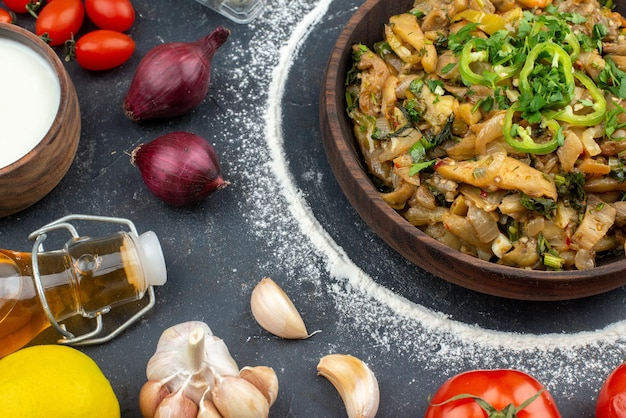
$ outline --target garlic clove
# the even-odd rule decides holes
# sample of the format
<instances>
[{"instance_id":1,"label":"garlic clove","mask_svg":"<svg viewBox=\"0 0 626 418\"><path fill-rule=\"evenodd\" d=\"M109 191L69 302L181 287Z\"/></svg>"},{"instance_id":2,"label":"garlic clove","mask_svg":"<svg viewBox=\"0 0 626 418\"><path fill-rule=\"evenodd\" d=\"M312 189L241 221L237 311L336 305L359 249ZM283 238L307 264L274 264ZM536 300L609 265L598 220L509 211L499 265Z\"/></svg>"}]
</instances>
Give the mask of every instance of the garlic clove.
<instances>
[{"instance_id":1,"label":"garlic clove","mask_svg":"<svg viewBox=\"0 0 626 418\"><path fill-rule=\"evenodd\" d=\"M240 370L240 377L252 384L265 396L270 406L272 406L277 398L278 394L279 384L276 374L271 367L263 366L256 366L252 367L246 366Z\"/></svg>"},{"instance_id":2,"label":"garlic clove","mask_svg":"<svg viewBox=\"0 0 626 418\"><path fill-rule=\"evenodd\" d=\"M198 413L196 418L222 418L222 416L213 402L210 394L210 390L207 390L203 395L202 399L200 400Z\"/></svg>"},{"instance_id":3,"label":"garlic clove","mask_svg":"<svg viewBox=\"0 0 626 418\"><path fill-rule=\"evenodd\" d=\"M380 396L378 383L374 374L371 370L364 362L357 358L350 355L338 354L332 354L323 357L317 366L318 374L328 379L333 385L339 393L344 403L349 418L366 418L375 417L378 409Z\"/></svg>"},{"instance_id":4,"label":"garlic clove","mask_svg":"<svg viewBox=\"0 0 626 418\"><path fill-rule=\"evenodd\" d=\"M260 326L269 332L277 336L287 339L305 339L309 337L306 327L299 313L293 303L282 289L270 278L265 277L259 282L254 289L251 296L251 307L253 316Z\"/></svg>"},{"instance_id":5,"label":"garlic clove","mask_svg":"<svg viewBox=\"0 0 626 418\"><path fill-rule=\"evenodd\" d=\"M144 418L153 418L159 405L165 397L171 393L162 381L149 380L141 388L139 396L139 404L141 413Z\"/></svg>"},{"instance_id":6,"label":"garlic clove","mask_svg":"<svg viewBox=\"0 0 626 418\"><path fill-rule=\"evenodd\" d=\"M196 418L198 413L198 407L196 403L179 391L165 397L159 405L153 418Z\"/></svg>"},{"instance_id":7,"label":"garlic clove","mask_svg":"<svg viewBox=\"0 0 626 418\"><path fill-rule=\"evenodd\" d=\"M214 404L224 418L264 418L269 416L269 403L265 397L254 385L239 377L229 376L222 376L216 375L215 385L211 391Z\"/></svg>"}]
</instances>

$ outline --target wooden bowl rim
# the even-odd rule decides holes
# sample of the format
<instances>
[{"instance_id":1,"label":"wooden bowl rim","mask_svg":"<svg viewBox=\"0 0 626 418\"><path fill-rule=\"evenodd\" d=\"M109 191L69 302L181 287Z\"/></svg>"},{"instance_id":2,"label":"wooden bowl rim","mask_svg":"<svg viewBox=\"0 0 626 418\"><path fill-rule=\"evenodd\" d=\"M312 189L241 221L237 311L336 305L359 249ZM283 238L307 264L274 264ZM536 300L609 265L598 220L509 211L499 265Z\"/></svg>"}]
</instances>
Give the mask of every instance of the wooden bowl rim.
<instances>
[{"instance_id":1,"label":"wooden bowl rim","mask_svg":"<svg viewBox=\"0 0 626 418\"><path fill-rule=\"evenodd\" d=\"M356 160L361 169L351 172L357 182L364 187L360 190L349 189L335 167L331 166L338 182L351 203L356 196L367 196L370 200L369 208L388 220L413 243L427 246L447 258L454 259L465 265L472 265L472 271L483 270L494 276L517 285L528 286L530 291L540 291L543 285L549 285L554 293L546 296L512 293L495 287L492 292L481 285L473 286L465 280L458 280L435 273L433 267L407 257L397 242L388 242L368 220L370 215L364 213L364 209L353 204L354 208L379 237L403 256L413 263L445 280L482 293L514 299L535 300L567 300L600 294L617 288L626 283L626 258L622 257L589 270L551 271L529 270L505 266L482 260L460 252L444 245L412 225L385 202L379 195L362 165L361 158L356 147L352 131L346 132L339 118L347 118L344 107L338 105L345 102L342 91L337 92L338 78L342 73L341 64L346 62L346 56L351 46L350 37L364 17L385 0L367 0L352 16L344 27L332 49L324 75L320 101L320 120L322 124L323 140L327 156L332 160L330 153L337 151L342 162ZM595 288L576 291L577 285L588 284L598 278ZM609 276L614 280L603 286L600 278ZM622 271L622 277L614 279ZM411 0L406 0L406 4L412 4ZM554 291L554 286L562 289ZM380 30L382 40L382 24Z\"/></svg>"},{"instance_id":2,"label":"wooden bowl rim","mask_svg":"<svg viewBox=\"0 0 626 418\"><path fill-rule=\"evenodd\" d=\"M57 110L56 115L49 129L43 138L27 153L19 159L8 165L0 168L0 176L11 172L21 167L32 163L41 153L45 151L47 145L54 141L60 128L63 123L68 123L65 119L70 101L70 96L72 93L72 82L62 62L52 48L39 37L33 33L23 28L13 24L0 23L0 37L7 38L21 43L34 51L40 56L46 60L56 75L60 85L60 95L59 106ZM71 151L72 147L67 147L66 150Z\"/></svg>"}]
</instances>

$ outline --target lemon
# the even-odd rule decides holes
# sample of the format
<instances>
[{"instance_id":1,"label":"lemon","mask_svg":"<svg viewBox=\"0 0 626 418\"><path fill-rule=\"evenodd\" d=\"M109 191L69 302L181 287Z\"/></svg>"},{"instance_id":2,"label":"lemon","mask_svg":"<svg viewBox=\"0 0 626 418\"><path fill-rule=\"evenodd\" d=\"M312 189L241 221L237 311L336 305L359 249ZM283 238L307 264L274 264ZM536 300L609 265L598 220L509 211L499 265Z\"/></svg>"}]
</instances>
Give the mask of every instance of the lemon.
<instances>
[{"instance_id":1,"label":"lemon","mask_svg":"<svg viewBox=\"0 0 626 418\"><path fill-rule=\"evenodd\" d=\"M120 406L109 382L95 362L85 354L73 348L59 345L40 345L22 349L0 360L0 415L4 418L38 418L42 417L51 418L120 418Z\"/></svg>"}]
</instances>

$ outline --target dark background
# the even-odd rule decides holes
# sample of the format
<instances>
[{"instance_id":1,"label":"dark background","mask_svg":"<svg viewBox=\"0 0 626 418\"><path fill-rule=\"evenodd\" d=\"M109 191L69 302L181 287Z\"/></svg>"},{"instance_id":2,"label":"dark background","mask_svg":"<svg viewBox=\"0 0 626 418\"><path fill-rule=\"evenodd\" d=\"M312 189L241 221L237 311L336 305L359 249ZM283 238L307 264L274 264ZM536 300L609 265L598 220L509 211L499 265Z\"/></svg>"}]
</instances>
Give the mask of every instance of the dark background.
<instances>
[{"instance_id":1,"label":"dark background","mask_svg":"<svg viewBox=\"0 0 626 418\"><path fill-rule=\"evenodd\" d=\"M324 68L334 41L360 1L334 0L292 54L293 61L283 81L285 88L281 105L285 163L302 201L324 231L367 276L391 293L376 291L372 295L358 286L366 282L329 273L332 262L324 251L309 241L309 229L301 229L273 169L277 163L272 132L265 131L275 67L291 33L318 3L302 1L271 2L263 15L249 25L238 25L193 1L134 1L138 18L130 33L138 44L132 60L118 69L100 73L87 72L71 62L66 65L79 95L83 128L77 156L68 173L56 189L32 208L0 220L0 247L30 252L29 232L71 212L130 218L141 232L152 229L160 237L168 269L168 284L156 289L157 305L143 319L109 344L81 348L100 365L118 395L124 417L139 417L137 397L145 378L145 366L163 329L188 320L205 321L226 343L239 365L270 365L278 372L280 395L269 415L280 417L344 417L344 407L334 388L315 372L320 357L333 352L351 353L369 363L380 383L381 397L379 416L422 416L430 396L450 375L472 368L514 367L530 372L548 386L565 417L593 417L595 397L605 376L624 359L626 348L620 336L626 314L624 289L581 300L541 303L506 300L465 290L429 274L400 257L366 227L344 197L329 168L322 145L318 114L319 94ZM126 119L120 107L138 62L149 49L161 42L197 40L219 25L230 27L232 35L213 60L212 86L205 103L189 114L175 119L139 124ZM173 208L158 201L145 189L138 172L129 162L129 154L136 145L173 130L190 130L208 139L219 153L224 175L232 184L193 208ZM249 309L250 291L263 276L272 276L293 299L311 330L323 330L307 341L287 341L269 335L256 324ZM398 312L381 300L380 294L397 298L403 307L413 301L416 311ZM108 327L126 315L131 306L104 316ZM62 233L46 242L47 249L67 238ZM32 29L33 20L21 15L17 24ZM56 335L48 330L36 342L52 342ZM87 234L104 233L104 227L98 226Z\"/></svg>"}]
</instances>

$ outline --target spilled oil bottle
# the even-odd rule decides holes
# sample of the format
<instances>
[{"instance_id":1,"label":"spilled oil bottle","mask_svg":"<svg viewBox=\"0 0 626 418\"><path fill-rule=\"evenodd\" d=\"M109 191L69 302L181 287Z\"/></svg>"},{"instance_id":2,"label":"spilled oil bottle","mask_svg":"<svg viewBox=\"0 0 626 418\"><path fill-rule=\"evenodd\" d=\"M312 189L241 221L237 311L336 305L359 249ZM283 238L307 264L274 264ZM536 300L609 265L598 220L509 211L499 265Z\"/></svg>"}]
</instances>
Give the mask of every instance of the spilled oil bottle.
<instances>
[{"instance_id":1,"label":"spilled oil bottle","mask_svg":"<svg viewBox=\"0 0 626 418\"><path fill-rule=\"evenodd\" d=\"M69 344L88 344L108 341L141 316L154 305L154 292L151 286L162 285L166 282L166 269L163 254L157 236L151 231L139 235L131 222L124 219L84 215L69 215L30 234L35 240L32 253L6 250L0 250L0 358L21 348L50 326L54 326L64 337L58 342ZM102 315L110 311L113 307L142 299L147 294L151 302L129 320L105 337L98 337L102 330ZM101 221L128 225L130 231L117 231L103 237L90 237L80 236L72 224L71 220ZM77 315L95 319L96 329L82 336L75 336L59 323L64 320ZM60 250L44 251L42 244L49 232L61 228L68 229L73 236Z\"/></svg>"}]
</instances>

